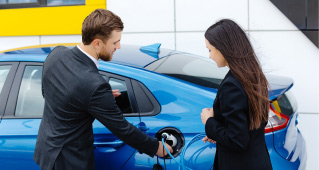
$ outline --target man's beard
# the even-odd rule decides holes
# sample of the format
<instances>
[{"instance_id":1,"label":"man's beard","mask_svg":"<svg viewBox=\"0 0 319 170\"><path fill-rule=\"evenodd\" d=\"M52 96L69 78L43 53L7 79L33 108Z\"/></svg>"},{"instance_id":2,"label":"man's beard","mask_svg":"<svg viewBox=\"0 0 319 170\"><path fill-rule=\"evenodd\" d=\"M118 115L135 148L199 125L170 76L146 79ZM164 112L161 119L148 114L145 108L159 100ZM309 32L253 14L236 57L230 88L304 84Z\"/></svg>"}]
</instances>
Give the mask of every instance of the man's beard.
<instances>
[{"instance_id":1,"label":"man's beard","mask_svg":"<svg viewBox=\"0 0 319 170\"><path fill-rule=\"evenodd\" d=\"M112 59L112 55L106 52L102 54L101 52L98 56L99 58L100 59L104 61L111 61Z\"/></svg>"}]
</instances>

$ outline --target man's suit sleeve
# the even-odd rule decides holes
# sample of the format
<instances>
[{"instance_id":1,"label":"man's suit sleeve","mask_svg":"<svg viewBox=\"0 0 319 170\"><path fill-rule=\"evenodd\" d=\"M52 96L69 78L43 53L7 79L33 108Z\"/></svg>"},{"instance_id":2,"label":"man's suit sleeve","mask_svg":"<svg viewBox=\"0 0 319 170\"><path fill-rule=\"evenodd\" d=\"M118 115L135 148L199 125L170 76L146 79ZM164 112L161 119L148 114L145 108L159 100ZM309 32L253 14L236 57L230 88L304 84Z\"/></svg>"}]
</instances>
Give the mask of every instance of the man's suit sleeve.
<instances>
[{"instance_id":1,"label":"man's suit sleeve","mask_svg":"<svg viewBox=\"0 0 319 170\"><path fill-rule=\"evenodd\" d=\"M223 146L229 149L239 151L243 151L247 148L249 140L249 129L248 124L249 126L248 113L248 104L247 95L237 82L234 82L234 80L226 80L223 84L219 90L220 92L219 96L220 106L220 110L221 116L225 119L224 125L220 124L214 117L209 118L206 123L205 128L206 133L208 138L212 139L216 141Z\"/></svg>"},{"instance_id":2,"label":"man's suit sleeve","mask_svg":"<svg viewBox=\"0 0 319 170\"><path fill-rule=\"evenodd\" d=\"M147 135L142 132L133 125L126 120L117 105L112 92L110 85L106 82L97 87L93 93L90 99L88 107L88 112L105 126L116 136L127 144L136 149L140 152L145 153L152 157L156 154L159 144L158 140Z\"/></svg>"}]
</instances>

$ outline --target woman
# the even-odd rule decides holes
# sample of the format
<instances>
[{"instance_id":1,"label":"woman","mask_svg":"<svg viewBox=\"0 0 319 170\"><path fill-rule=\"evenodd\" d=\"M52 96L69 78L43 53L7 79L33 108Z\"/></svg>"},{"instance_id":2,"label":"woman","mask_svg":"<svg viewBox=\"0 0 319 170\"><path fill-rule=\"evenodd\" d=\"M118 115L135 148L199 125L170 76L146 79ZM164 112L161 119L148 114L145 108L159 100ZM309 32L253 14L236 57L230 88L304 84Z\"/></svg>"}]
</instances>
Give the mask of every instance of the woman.
<instances>
[{"instance_id":1,"label":"woman","mask_svg":"<svg viewBox=\"0 0 319 170\"><path fill-rule=\"evenodd\" d=\"M216 153L214 163L214 170L271 170L272 168L268 151L265 143L264 130L268 120L269 103L268 94L268 83L263 73L257 58L249 41L244 31L234 22L225 18L207 29L205 33L206 45L209 50L210 56L217 64L218 67L228 67L229 71L220 85L212 109L206 108L202 109L201 117L203 124L205 124L206 137L202 138L204 142L208 141L216 144Z\"/></svg>"}]
</instances>

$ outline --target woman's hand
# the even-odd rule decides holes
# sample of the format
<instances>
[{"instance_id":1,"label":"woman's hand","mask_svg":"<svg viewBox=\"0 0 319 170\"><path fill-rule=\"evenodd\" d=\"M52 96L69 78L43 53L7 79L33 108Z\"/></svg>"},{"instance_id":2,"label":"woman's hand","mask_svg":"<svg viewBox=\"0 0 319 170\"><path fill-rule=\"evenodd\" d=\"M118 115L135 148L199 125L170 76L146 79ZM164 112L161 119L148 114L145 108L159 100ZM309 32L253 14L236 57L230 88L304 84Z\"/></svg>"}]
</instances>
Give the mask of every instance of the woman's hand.
<instances>
[{"instance_id":1,"label":"woman's hand","mask_svg":"<svg viewBox=\"0 0 319 170\"><path fill-rule=\"evenodd\" d=\"M208 138L206 135L202 140L202 142L203 140L205 144L207 140L209 142L210 142L214 144L217 142L213 140Z\"/></svg>"},{"instance_id":2,"label":"woman's hand","mask_svg":"<svg viewBox=\"0 0 319 170\"><path fill-rule=\"evenodd\" d=\"M208 118L213 117L214 117L214 112L213 108L209 109L211 108L204 108L203 110L202 108L201 119L203 124L205 125Z\"/></svg>"}]
</instances>

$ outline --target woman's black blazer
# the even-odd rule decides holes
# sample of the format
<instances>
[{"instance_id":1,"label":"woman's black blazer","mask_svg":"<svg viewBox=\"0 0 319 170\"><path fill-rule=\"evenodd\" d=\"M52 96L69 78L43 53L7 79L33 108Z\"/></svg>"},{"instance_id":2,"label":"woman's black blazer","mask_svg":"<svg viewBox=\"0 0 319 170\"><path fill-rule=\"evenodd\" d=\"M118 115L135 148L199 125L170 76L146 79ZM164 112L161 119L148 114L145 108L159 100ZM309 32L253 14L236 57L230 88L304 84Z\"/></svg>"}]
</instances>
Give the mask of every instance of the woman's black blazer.
<instances>
[{"instance_id":1,"label":"woman's black blazer","mask_svg":"<svg viewBox=\"0 0 319 170\"><path fill-rule=\"evenodd\" d=\"M233 76L231 72L229 71L220 85L218 91L213 107L215 116L208 119L205 126L205 130L208 138L215 140L217 142L216 147L216 153L214 163L214 170L271 170L272 168L268 151L266 145L264 135L264 130L266 123L263 123L259 129L255 130L249 130L248 99L247 95L243 88L237 79Z\"/></svg>"}]
</instances>

